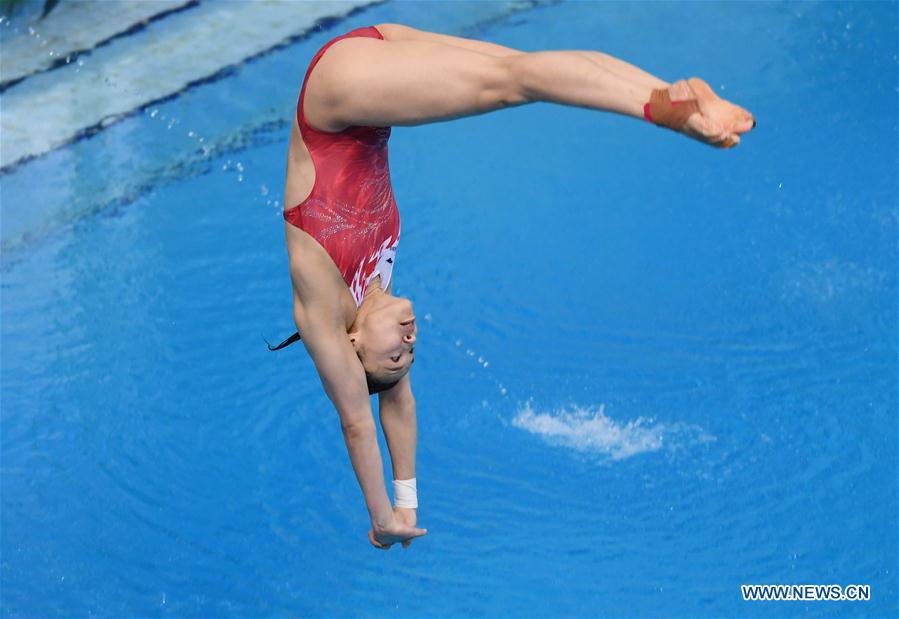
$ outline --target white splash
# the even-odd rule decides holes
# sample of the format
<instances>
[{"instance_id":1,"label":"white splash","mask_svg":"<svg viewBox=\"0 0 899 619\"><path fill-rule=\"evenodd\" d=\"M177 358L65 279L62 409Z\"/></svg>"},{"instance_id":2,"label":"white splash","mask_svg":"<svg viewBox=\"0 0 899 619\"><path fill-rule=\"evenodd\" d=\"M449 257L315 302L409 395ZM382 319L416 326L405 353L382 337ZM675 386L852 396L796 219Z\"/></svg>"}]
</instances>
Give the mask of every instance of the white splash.
<instances>
[{"instance_id":1,"label":"white splash","mask_svg":"<svg viewBox=\"0 0 899 619\"><path fill-rule=\"evenodd\" d=\"M600 454L614 460L622 460L639 454L683 446L684 442L706 442L716 440L706 433L701 428L680 423L667 424L641 417L625 423L613 420L604 414L604 404L595 409L575 406L570 410L558 410L552 413L535 412L529 402L522 407L511 422L514 426L539 435L550 444L566 446L580 451Z\"/></svg>"}]
</instances>

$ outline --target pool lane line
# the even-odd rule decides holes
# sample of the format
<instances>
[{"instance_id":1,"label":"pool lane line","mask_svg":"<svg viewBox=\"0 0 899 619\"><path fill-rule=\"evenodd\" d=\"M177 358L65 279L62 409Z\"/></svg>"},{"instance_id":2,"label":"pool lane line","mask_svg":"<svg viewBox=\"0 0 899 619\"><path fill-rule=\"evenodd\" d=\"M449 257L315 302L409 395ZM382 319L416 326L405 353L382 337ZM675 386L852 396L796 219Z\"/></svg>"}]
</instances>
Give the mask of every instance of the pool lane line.
<instances>
[{"instance_id":1,"label":"pool lane line","mask_svg":"<svg viewBox=\"0 0 899 619\"><path fill-rule=\"evenodd\" d=\"M142 31L155 22L186 10L194 9L199 6L201 0L187 0L184 4L178 5L142 19L129 26L125 29L97 42L90 47L71 50L64 54L60 53L59 58L49 64L14 78L0 81L0 94L14 86L29 78L61 68L96 50L104 47L117 39L127 37Z\"/></svg>"},{"instance_id":2,"label":"pool lane line","mask_svg":"<svg viewBox=\"0 0 899 619\"><path fill-rule=\"evenodd\" d=\"M0 272L15 266L17 254L21 259L21 252L37 246L47 238L51 238L62 229L84 218L119 209L158 187L159 183L166 185L181 179L209 173L202 165L204 160L213 160L229 153L235 153L270 142L264 136L260 142L257 136L268 133L277 125L287 126L287 121L268 120L253 123L212 145L210 155L199 159L189 154L172 166L156 170L149 179L136 184L133 191L104 200L102 204L81 210L66 219L3 241L0 245L4 259L0 261ZM212 74L193 80L177 91L147 102L125 113L109 117L82 129L64 143L40 153L22 158L0 169L0 178L16 171L18 167L67 146L86 140L119 121L140 114L145 114L153 107L173 100L195 87L229 77L237 72L243 64L252 62L274 52L332 28L372 7L382 4L385 0L378 0L372 3L357 5L341 16L322 16L306 29L236 63L225 66ZM560 0L528 0L500 13L465 26L460 32L472 33L493 27L512 17L557 4ZM242 144L235 137L250 136L256 137ZM504 386L494 381L503 396Z\"/></svg>"},{"instance_id":3,"label":"pool lane line","mask_svg":"<svg viewBox=\"0 0 899 619\"><path fill-rule=\"evenodd\" d=\"M306 39L313 35L330 29L372 7L383 4L388 0L375 0L353 7L343 15L333 15L320 17L307 28L237 62L222 67L213 73L188 82L178 90L145 102L131 110L107 116L78 130L69 137L38 153L27 154L12 162L0 167L0 177L13 172L20 166L56 150L89 138L117 122L143 112L149 107L167 102L198 86L214 82L234 74L240 66ZM463 28L464 33L478 32L500 24L514 16L559 4L562 0L527 0L521 4L511 6L506 11L475 23ZM116 40L145 30L151 23L178 13L197 8L200 4L199 0L188 0L187 4L167 10L137 24L125 31L109 38L80 55L84 56ZM71 64L64 61L56 64L55 69ZM37 71L28 76L33 76L47 71Z\"/></svg>"},{"instance_id":4,"label":"pool lane line","mask_svg":"<svg viewBox=\"0 0 899 619\"><path fill-rule=\"evenodd\" d=\"M185 83L181 88L141 103L129 110L108 115L91 124L82 127L67 137L38 152L25 154L0 168L0 178L15 171L19 166L44 156L51 152L89 138L112 125L122 120L144 112L149 107L170 101L198 86L214 82L234 74L243 65L333 27L366 10L383 3L386 0L375 0L367 2L363 1L359 4L348 8L348 11L339 15L330 15L319 17L303 30L278 41L272 45L232 63L224 65L213 72Z\"/></svg>"}]
</instances>

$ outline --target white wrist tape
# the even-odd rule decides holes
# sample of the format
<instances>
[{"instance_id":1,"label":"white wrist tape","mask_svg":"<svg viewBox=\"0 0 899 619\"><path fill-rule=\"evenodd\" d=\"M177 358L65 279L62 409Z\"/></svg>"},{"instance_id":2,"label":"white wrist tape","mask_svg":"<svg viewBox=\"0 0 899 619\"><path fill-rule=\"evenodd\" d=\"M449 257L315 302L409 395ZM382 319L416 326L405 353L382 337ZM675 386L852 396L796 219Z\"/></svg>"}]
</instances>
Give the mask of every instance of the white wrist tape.
<instances>
[{"instance_id":1,"label":"white wrist tape","mask_svg":"<svg viewBox=\"0 0 899 619\"><path fill-rule=\"evenodd\" d=\"M418 507L417 496L416 478L412 478L407 480L393 480L394 491L395 507L412 508L414 509Z\"/></svg>"}]
</instances>

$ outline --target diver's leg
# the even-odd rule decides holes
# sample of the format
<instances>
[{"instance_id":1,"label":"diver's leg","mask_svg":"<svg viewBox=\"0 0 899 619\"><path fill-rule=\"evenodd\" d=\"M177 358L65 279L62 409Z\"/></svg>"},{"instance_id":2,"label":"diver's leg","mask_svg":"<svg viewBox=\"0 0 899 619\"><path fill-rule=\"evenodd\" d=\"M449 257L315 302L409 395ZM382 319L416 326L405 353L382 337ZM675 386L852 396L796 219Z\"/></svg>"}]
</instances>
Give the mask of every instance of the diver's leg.
<instances>
[{"instance_id":1,"label":"diver's leg","mask_svg":"<svg viewBox=\"0 0 899 619\"><path fill-rule=\"evenodd\" d=\"M445 44L497 57L502 57L523 54L528 52L490 42L426 31L395 23L377 24L376 27L388 41L426 41ZM595 64L617 74L624 79L655 89L669 87L668 83L627 62L601 52L591 51L576 51L581 55Z\"/></svg>"},{"instance_id":2,"label":"diver's leg","mask_svg":"<svg viewBox=\"0 0 899 619\"><path fill-rule=\"evenodd\" d=\"M540 101L614 112L642 119L653 90L650 84L624 78L594 57L589 59L579 52L551 51L516 54L498 57L450 45L425 41L387 41L359 37L338 41L324 54L307 81L305 111L310 124L325 131L339 131L353 125L380 126L411 126L476 115L509 107ZM754 125L748 112L723 100L699 96L698 110L687 118L682 129L686 134L710 144L734 143ZM678 100L677 89L691 92L687 82L681 81L668 88L672 100Z\"/></svg>"},{"instance_id":3,"label":"diver's leg","mask_svg":"<svg viewBox=\"0 0 899 619\"><path fill-rule=\"evenodd\" d=\"M376 28L380 31L387 41L415 41L445 44L496 57L501 57L525 53L523 51L489 42L426 31L395 23L377 24Z\"/></svg>"},{"instance_id":4,"label":"diver's leg","mask_svg":"<svg viewBox=\"0 0 899 619\"><path fill-rule=\"evenodd\" d=\"M595 64L617 74L624 79L628 80L633 83L642 85L651 89L660 89L669 87L670 84L659 78L627 62L604 53L593 51L576 51L575 53L581 54Z\"/></svg>"},{"instance_id":5,"label":"diver's leg","mask_svg":"<svg viewBox=\"0 0 899 619\"><path fill-rule=\"evenodd\" d=\"M380 126L412 126L477 115L513 106L542 101L615 112L641 118L643 105L649 100L652 89L632 82L577 53L562 51L537 52L497 57L454 46L424 41L386 41L359 37L338 41L323 55L307 82L305 109L308 121L315 127L327 131L339 131L351 125Z\"/></svg>"}]
</instances>

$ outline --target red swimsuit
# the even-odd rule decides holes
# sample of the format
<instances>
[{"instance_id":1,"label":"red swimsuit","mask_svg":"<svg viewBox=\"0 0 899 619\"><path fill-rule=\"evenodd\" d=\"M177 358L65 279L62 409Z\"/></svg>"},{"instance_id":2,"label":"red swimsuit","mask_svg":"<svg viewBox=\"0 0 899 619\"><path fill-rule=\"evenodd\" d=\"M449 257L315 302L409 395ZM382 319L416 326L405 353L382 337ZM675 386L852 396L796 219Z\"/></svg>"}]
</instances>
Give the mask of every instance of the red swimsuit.
<instances>
[{"instance_id":1,"label":"red swimsuit","mask_svg":"<svg viewBox=\"0 0 899 619\"><path fill-rule=\"evenodd\" d=\"M312 191L303 202L284 211L284 217L288 222L306 232L319 242L333 260L349 288L357 305L361 303L367 284L377 274L381 274L381 286L386 290L391 278L393 262L400 236L400 221L389 175L387 143L391 132L391 127L352 126L335 133L319 131L308 124L302 110L307 81L312 70L327 49L338 40L356 36L384 39L375 27L365 27L356 29L329 41L313 57L305 76L297 108L297 120L303 140L313 160L315 179Z\"/></svg>"}]
</instances>

